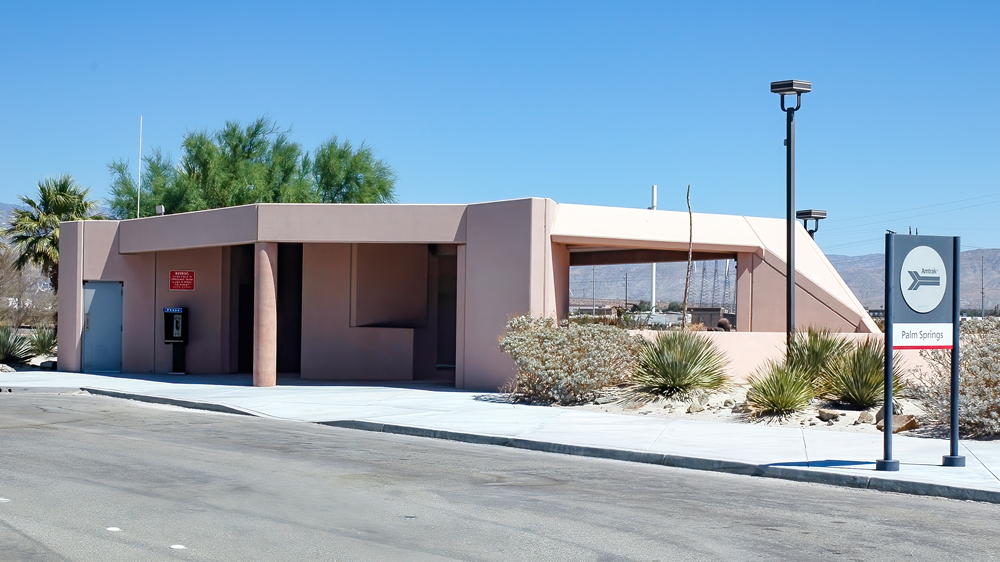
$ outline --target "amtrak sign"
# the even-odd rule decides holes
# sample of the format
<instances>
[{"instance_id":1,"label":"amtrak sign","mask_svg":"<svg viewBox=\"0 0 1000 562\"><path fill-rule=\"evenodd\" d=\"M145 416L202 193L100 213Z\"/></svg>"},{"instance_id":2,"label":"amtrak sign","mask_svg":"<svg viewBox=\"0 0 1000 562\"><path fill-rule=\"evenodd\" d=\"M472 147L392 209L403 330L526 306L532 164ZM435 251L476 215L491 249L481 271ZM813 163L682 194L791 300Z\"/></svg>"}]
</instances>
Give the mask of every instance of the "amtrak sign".
<instances>
[{"instance_id":1,"label":"amtrak sign","mask_svg":"<svg viewBox=\"0 0 1000 562\"><path fill-rule=\"evenodd\" d=\"M951 429L950 454L942 457L943 466L965 467L965 457L959 454L958 416L959 408L959 314L960 310L959 271L961 249L959 237L897 235L891 232L886 235L885 274L885 356L883 405L893 401L894 350L907 349L943 349L951 351L951 397L950 420ZM899 471L899 461L892 458L893 407L884 409L884 458L876 461L876 470Z\"/></svg>"},{"instance_id":2,"label":"amtrak sign","mask_svg":"<svg viewBox=\"0 0 1000 562\"><path fill-rule=\"evenodd\" d=\"M893 349L951 349L953 344L954 320L953 300L956 284L953 278L955 273L955 237L944 237L892 235L890 244L894 247L887 249L887 256L891 254L893 258L891 263L887 262L887 330L891 328L891 341Z\"/></svg>"}]
</instances>

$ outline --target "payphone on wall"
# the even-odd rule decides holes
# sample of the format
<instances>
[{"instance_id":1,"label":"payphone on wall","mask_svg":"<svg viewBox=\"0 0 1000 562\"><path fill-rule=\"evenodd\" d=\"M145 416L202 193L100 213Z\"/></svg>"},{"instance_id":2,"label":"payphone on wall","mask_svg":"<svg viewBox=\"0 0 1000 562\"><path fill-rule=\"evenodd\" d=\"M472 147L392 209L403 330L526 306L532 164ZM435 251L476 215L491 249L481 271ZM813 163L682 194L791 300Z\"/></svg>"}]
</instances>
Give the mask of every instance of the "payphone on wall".
<instances>
[{"instance_id":1,"label":"payphone on wall","mask_svg":"<svg viewBox=\"0 0 1000 562\"><path fill-rule=\"evenodd\" d=\"M164 313L164 343L173 345L173 360L171 373L182 374L186 373L186 345L188 341L188 309L180 307L168 307L163 309Z\"/></svg>"}]
</instances>

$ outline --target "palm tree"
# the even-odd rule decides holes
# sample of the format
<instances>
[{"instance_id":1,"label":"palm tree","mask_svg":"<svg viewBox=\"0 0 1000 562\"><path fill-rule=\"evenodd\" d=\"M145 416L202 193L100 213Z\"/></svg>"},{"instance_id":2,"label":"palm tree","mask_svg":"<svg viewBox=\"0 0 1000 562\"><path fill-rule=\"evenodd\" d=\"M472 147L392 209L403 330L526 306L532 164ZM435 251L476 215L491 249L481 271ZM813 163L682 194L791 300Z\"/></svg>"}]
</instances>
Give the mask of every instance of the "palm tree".
<instances>
[{"instance_id":1,"label":"palm tree","mask_svg":"<svg viewBox=\"0 0 1000 562\"><path fill-rule=\"evenodd\" d=\"M19 254L14 267L19 270L30 264L38 266L49 280L54 292L58 292L59 225L61 221L105 219L102 215L96 212L96 202L88 199L89 189L79 186L69 173L57 178L47 178L38 182L38 194L36 200L23 195L18 198L24 207L15 210L7 228L2 231Z\"/></svg>"}]
</instances>

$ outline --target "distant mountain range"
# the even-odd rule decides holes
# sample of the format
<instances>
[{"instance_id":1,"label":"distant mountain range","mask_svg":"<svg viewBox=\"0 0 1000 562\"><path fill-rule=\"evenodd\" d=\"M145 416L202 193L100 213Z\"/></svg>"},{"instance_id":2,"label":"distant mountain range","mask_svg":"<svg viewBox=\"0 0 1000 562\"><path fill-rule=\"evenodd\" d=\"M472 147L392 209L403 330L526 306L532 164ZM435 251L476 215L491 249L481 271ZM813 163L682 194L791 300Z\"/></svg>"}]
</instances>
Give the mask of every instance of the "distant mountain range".
<instances>
[{"instance_id":1,"label":"distant mountain range","mask_svg":"<svg viewBox=\"0 0 1000 562\"><path fill-rule=\"evenodd\" d=\"M1000 249L976 249L962 252L960 279L962 308L979 309L984 297L986 309L990 310L1000 302ZM831 255L827 257L864 306L879 308L883 306L884 298L884 254L871 254L862 256L849 256Z\"/></svg>"},{"instance_id":2,"label":"distant mountain range","mask_svg":"<svg viewBox=\"0 0 1000 562\"><path fill-rule=\"evenodd\" d=\"M625 280L628 274L628 301L650 300L651 272L649 264L589 267L574 267L571 271L571 302L585 306L595 295L599 305L624 301L626 287ZM979 309L984 287L986 308L990 310L1000 302L1000 249L968 250L962 253L961 284L962 308ZM870 254L862 256L828 255L828 259L864 306L871 308L882 308L884 298L884 254ZM689 301L696 306L728 306L732 304L736 277L734 262L728 261L729 274L727 282L726 259L716 262L696 262L689 292ZM682 300L685 278L685 263L666 263L657 265L657 298L659 303Z\"/></svg>"},{"instance_id":3,"label":"distant mountain range","mask_svg":"<svg viewBox=\"0 0 1000 562\"><path fill-rule=\"evenodd\" d=\"M0 227L6 227L10 217L11 212L15 209L14 205L2 203L0 203ZM0 240L4 240L1 234L0 236Z\"/></svg>"}]
</instances>

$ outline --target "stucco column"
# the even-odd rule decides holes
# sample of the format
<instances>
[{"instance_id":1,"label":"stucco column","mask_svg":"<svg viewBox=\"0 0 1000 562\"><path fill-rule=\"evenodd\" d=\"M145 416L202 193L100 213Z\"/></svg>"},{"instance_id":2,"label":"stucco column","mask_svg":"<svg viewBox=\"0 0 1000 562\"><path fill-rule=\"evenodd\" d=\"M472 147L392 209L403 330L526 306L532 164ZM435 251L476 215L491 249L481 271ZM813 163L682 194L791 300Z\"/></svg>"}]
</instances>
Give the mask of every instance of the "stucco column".
<instances>
[{"instance_id":1,"label":"stucco column","mask_svg":"<svg viewBox=\"0 0 1000 562\"><path fill-rule=\"evenodd\" d=\"M255 243L254 334L253 371L253 386L276 386L277 328L277 309L276 302L278 245L274 243Z\"/></svg>"}]
</instances>

